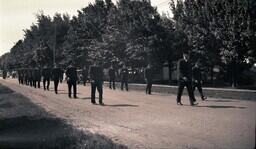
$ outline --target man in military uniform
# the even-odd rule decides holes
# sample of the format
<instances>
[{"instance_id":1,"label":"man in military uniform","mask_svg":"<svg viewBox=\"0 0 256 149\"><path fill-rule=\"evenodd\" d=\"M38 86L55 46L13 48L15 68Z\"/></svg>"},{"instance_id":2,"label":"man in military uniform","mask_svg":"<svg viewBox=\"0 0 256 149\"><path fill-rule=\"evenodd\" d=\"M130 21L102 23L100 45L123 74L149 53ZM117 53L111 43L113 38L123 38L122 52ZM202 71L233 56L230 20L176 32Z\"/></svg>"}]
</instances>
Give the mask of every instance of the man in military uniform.
<instances>
[{"instance_id":1,"label":"man in military uniform","mask_svg":"<svg viewBox=\"0 0 256 149\"><path fill-rule=\"evenodd\" d=\"M58 94L58 86L60 78L62 74L61 69L60 68L56 66L56 63L54 67L52 70L52 78L54 82L54 89L56 94Z\"/></svg>"},{"instance_id":2,"label":"man in military uniform","mask_svg":"<svg viewBox=\"0 0 256 149\"><path fill-rule=\"evenodd\" d=\"M32 71L33 85L34 89L35 88L37 87L36 82L37 84L36 77L36 68L33 68Z\"/></svg>"},{"instance_id":3,"label":"man in military uniform","mask_svg":"<svg viewBox=\"0 0 256 149\"><path fill-rule=\"evenodd\" d=\"M7 70L5 68L3 71L3 79L6 79L7 77Z\"/></svg>"},{"instance_id":4,"label":"man in military uniform","mask_svg":"<svg viewBox=\"0 0 256 149\"><path fill-rule=\"evenodd\" d=\"M34 69L30 68L28 70L28 79L30 87L34 86L33 85L33 70Z\"/></svg>"},{"instance_id":5,"label":"man in military uniform","mask_svg":"<svg viewBox=\"0 0 256 149\"><path fill-rule=\"evenodd\" d=\"M145 67L144 73L144 77L147 85L146 88L146 94L151 94L152 82L153 72L150 64L149 63L146 69Z\"/></svg>"},{"instance_id":6,"label":"man in military uniform","mask_svg":"<svg viewBox=\"0 0 256 149\"><path fill-rule=\"evenodd\" d=\"M194 92L196 87L197 88L201 96L201 99L204 100L208 98L204 96L202 89L202 84L201 69L199 67L199 63L198 61L194 64L196 65L192 68L193 80L193 90Z\"/></svg>"},{"instance_id":7,"label":"man in military uniform","mask_svg":"<svg viewBox=\"0 0 256 149\"><path fill-rule=\"evenodd\" d=\"M37 66L35 69L35 81L36 79L35 85L39 88L40 88L41 76L41 71Z\"/></svg>"},{"instance_id":8,"label":"man in military uniform","mask_svg":"<svg viewBox=\"0 0 256 149\"><path fill-rule=\"evenodd\" d=\"M49 67L45 66L42 71L43 81L43 86L45 91L46 89L49 90L50 82L51 73L51 69ZM46 84L47 81L47 86Z\"/></svg>"},{"instance_id":9,"label":"man in military uniform","mask_svg":"<svg viewBox=\"0 0 256 149\"><path fill-rule=\"evenodd\" d=\"M27 85L28 85L28 69L26 68L25 67L23 71L24 73L24 84Z\"/></svg>"},{"instance_id":10,"label":"man in military uniform","mask_svg":"<svg viewBox=\"0 0 256 149\"><path fill-rule=\"evenodd\" d=\"M21 67L19 76L20 82L23 86L24 84L24 69L22 68Z\"/></svg>"},{"instance_id":11,"label":"man in military uniform","mask_svg":"<svg viewBox=\"0 0 256 149\"><path fill-rule=\"evenodd\" d=\"M69 67L68 65L68 67L66 71L67 80L68 88L68 95L70 99L71 97L71 89L73 86L73 94L74 98L77 98L76 93L77 95L77 81L78 79L76 66L75 68L72 62Z\"/></svg>"},{"instance_id":12,"label":"man in military uniform","mask_svg":"<svg viewBox=\"0 0 256 149\"><path fill-rule=\"evenodd\" d=\"M113 65L111 65L111 66L108 73L109 75L109 88L112 89L112 84L113 86L114 91L115 89L115 84L116 72L114 68L113 69Z\"/></svg>"},{"instance_id":13,"label":"man in military uniform","mask_svg":"<svg viewBox=\"0 0 256 149\"><path fill-rule=\"evenodd\" d=\"M82 71L83 85L86 86L87 76L88 78L88 72L86 68L86 66L84 66L82 70Z\"/></svg>"},{"instance_id":14,"label":"man in military uniform","mask_svg":"<svg viewBox=\"0 0 256 149\"><path fill-rule=\"evenodd\" d=\"M191 65L189 61L189 57L188 53L183 53L183 58L179 60L177 64L178 80L178 87L177 100L177 104L180 105L184 105L181 102L181 97L184 87L186 86L188 92L189 98L189 100L191 105L191 107L199 103L195 103L196 99L195 99L192 87L192 69Z\"/></svg>"},{"instance_id":15,"label":"man in military uniform","mask_svg":"<svg viewBox=\"0 0 256 149\"><path fill-rule=\"evenodd\" d=\"M125 64L124 64L122 69L121 70L120 74L121 76L121 90L123 90L123 89L124 84L127 92L128 90L128 69L127 69Z\"/></svg>"},{"instance_id":16,"label":"man in military uniform","mask_svg":"<svg viewBox=\"0 0 256 149\"><path fill-rule=\"evenodd\" d=\"M18 74L18 80L19 84L23 84L21 82L22 75L21 77L21 68L17 70Z\"/></svg>"},{"instance_id":17,"label":"man in military uniform","mask_svg":"<svg viewBox=\"0 0 256 149\"><path fill-rule=\"evenodd\" d=\"M61 72L60 78L60 82L61 84L63 80L64 70L63 68L60 68Z\"/></svg>"},{"instance_id":18,"label":"man in military uniform","mask_svg":"<svg viewBox=\"0 0 256 149\"><path fill-rule=\"evenodd\" d=\"M95 62L94 65L90 66L89 71L91 82L91 102L92 104L96 104L95 97L96 89L96 87L99 93L99 104L104 105L103 100L102 102L103 98L103 85L102 87L103 81L103 71L102 67L98 66Z\"/></svg>"}]
</instances>

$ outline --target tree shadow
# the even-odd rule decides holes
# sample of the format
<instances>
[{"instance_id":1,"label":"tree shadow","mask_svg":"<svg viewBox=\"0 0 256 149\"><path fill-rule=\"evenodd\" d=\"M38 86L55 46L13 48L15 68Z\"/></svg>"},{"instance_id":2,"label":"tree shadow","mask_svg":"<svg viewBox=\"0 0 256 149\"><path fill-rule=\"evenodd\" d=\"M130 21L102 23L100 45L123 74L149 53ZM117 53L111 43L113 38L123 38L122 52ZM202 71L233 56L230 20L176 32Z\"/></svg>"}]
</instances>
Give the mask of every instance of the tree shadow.
<instances>
[{"instance_id":1,"label":"tree shadow","mask_svg":"<svg viewBox=\"0 0 256 149\"><path fill-rule=\"evenodd\" d=\"M248 107L246 107L232 106L222 106L216 105L202 106L198 106L200 105L194 107L201 107L214 108L214 109L217 108L231 108L244 109Z\"/></svg>"},{"instance_id":2,"label":"tree shadow","mask_svg":"<svg viewBox=\"0 0 256 149\"><path fill-rule=\"evenodd\" d=\"M138 105L124 104L115 104L111 105L109 104L105 104L104 106L117 107L140 107Z\"/></svg>"}]
</instances>

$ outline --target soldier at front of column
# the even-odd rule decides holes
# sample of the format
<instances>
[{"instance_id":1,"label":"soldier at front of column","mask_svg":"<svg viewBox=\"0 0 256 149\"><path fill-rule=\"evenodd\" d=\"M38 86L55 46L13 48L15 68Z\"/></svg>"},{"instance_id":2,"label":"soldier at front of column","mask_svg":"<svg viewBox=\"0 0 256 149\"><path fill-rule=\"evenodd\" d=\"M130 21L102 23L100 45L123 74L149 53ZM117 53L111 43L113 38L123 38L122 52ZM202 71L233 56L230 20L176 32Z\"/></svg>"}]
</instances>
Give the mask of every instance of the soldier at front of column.
<instances>
[{"instance_id":1,"label":"soldier at front of column","mask_svg":"<svg viewBox=\"0 0 256 149\"><path fill-rule=\"evenodd\" d=\"M47 66L45 66L42 71L43 81L43 86L45 91L46 89L49 90L50 82L51 73L51 69Z\"/></svg>"},{"instance_id":2,"label":"soldier at front of column","mask_svg":"<svg viewBox=\"0 0 256 149\"><path fill-rule=\"evenodd\" d=\"M96 104L95 98L96 88L97 88L99 95L99 103L100 105L104 105L103 100L103 71L102 67L100 67L100 66L96 64L96 61L93 66L92 64L89 69L89 73L91 81L91 102L92 104Z\"/></svg>"},{"instance_id":3,"label":"soldier at front of column","mask_svg":"<svg viewBox=\"0 0 256 149\"><path fill-rule=\"evenodd\" d=\"M179 60L177 64L178 80L178 87L177 100L177 104L180 105L184 105L181 102L182 91L183 92L185 85L186 87L188 92L190 104L192 106L199 104L194 102L196 102L196 99L195 99L192 87L192 68L189 60L189 56L188 53L183 53L183 58Z\"/></svg>"},{"instance_id":4,"label":"soldier at front of column","mask_svg":"<svg viewBox=\"0 0 256 149\"><path fill-rule=\"evenodd\" d=\"M114 90L115 90L115 85L116 71L113 67L113 65L111 65L111 67L109 69L109 88L112 89L112 85Z\"/></svg>"},{"instance_id":5,"label":"soldier at front of column","mask_svg":"<svg viewBox=\"0 0 256 149\"><path fill-rule=\"evenodd\" d=\"M54 82L54 90L57 95L58 93L58 87L59 81L61 77L62 73L60 68L56 66L58 65L55 64L53 69L52 70L52 78Z\"/></svg>"},{"instance_id":6,"label":"soldier at front of column","mask_svg":"<svg viewBox=\"0 0 256 149\"><path fill-rule=\"evenodd\" d=\"M151 94L152 82L153 72L150 64L149 63L146 69L145 67L144 73L144 77L147 85L146 86L146 94Z\"/></svg>"},{"instance_id":7,"label":"soldier at front of column","mask_svg":"<svg viewBox=\"0 0 256 149\"><path fill-rule=\"evenodd\" d=\"M196 88L197 88L201 96L201 99L204 100L208 98L204 96L202 88L202 79L201 70L199 66L199 61L198 61L194 64L196 65L192 68L193 84L193 90L194 92Z\"/></svg>"},{"instance_id":8,"label":"soldier at front of column","mask_svg":"<svg viewBox=\"0 0 256 149\"><path fill-rule=\"evenodd\" d=\"M67 82L68 86L68 95L70 99L71 97L71 90L73 86L73 97L76 98L77 98L77 82L78 78L77 69L74 65L74 62L72 62L68 67L66 71Z\"/></svg>"},{"instance_id":9,"label":"soldier at front of column","mask_svg":"<svg viewBox=\"0 0 256 149\"><path fill-rule=\"evenodd\" d=\"M127 92L128 90L128 70L125 64L124 64L122 69L121 70L120 74L121 76L121 90L123 90L123 88L124 84Z\"/></svg>"}]
</instances>

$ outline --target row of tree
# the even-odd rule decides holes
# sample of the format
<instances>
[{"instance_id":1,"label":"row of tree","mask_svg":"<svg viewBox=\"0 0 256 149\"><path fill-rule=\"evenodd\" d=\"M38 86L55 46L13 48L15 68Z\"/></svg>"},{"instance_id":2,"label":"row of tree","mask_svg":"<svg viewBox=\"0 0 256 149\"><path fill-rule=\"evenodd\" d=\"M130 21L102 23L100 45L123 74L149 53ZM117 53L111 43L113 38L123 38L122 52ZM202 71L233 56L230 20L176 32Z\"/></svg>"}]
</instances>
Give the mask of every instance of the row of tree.
<instances>
[{"instance_id":1,"label":"row of tree","mask_svg":"<svg viewBox=\"0 0 256 149\"><path fill-rule=\"evenodd\" d=\"M10 69L22 67L37 66L42 67L46 65L52 66L55 63L60 64L64 67L68 65L71 61L75 62L78 67L82 67L96 61L100 62L104 67L108 67L113 63L117 68L124 64L132 68L140 68L150 63L161 68L163 63L168 62L171 69L175 69L176 61L180 58L183 51L189 51L194 62L200 59L203 67L208 73L213 75L213 70L217 66L226 77L232 76L232 82L236 86L238 78L235 74L239 70L248 69L255 63L256 51L255 53L256 43L256 10L255 12L256 2L252 0L184 0L170 1L170 8L173 13L173 19L164 14L160 15L155 7L152 7L149 0L133 1L135 0L119 0L115 6L111 0L95 0L95 4L90 4L86 7L78 11L78 15L71 18L66 14L62 14L56 13L53 19L41 12L36 15L37 20L36 24L32 24L29 29L24 30L24 39L20 40L11 48L10 53L7 53L0 58L0 66Z\"/></svg>"}]
</instances>

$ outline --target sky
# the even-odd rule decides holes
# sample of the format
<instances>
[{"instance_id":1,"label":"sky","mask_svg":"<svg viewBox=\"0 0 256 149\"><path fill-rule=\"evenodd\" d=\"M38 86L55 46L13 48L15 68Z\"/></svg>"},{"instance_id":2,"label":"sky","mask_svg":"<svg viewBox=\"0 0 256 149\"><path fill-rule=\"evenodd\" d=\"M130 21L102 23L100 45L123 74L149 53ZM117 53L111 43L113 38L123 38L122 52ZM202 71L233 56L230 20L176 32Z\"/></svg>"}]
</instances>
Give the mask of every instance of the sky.
<instances>
[{"instance_id":1,"label":"sky","mask_svg":"<svg viewBox=\"0 0 256 149\"><path fill-rule=\"evenodd\" d=\"M9 51L18 40L23 39L24 31L22 30L30 28L32 23L36 23L35 14L41 10L47 15L53 16L56 12L61 13L68 13L70 16L77 15L77 11L85 7L90 3L94 3L95 0L0 0L0 56ZM168 4L169 0L151 0L151 5L157 7L160 14L164 12L170 13L169 5ZM115 3L117 0L111 0Z\"/></svg>"}]
</instances>

